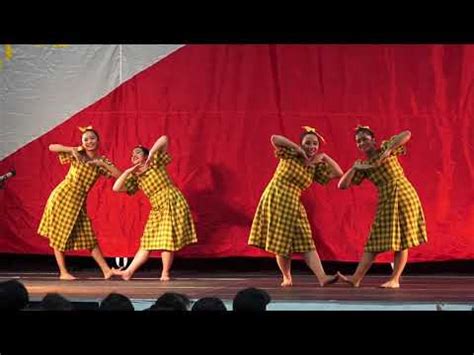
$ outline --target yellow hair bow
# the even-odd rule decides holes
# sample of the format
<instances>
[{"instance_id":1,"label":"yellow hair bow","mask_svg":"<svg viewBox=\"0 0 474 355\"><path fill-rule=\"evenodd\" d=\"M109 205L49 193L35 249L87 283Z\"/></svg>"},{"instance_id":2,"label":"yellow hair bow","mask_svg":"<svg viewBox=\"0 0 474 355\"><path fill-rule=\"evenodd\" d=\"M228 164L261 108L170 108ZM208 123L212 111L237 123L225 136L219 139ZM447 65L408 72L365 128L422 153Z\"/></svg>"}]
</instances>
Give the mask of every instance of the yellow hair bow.
<instances>
[{"instance_id":1,"label":"yellow hair bow","mask_svg":"<svg viewBox=\"0 0 474 355\"><path fill-rule=\"evenodd\" d=\"M315 128L308 126L302 126L303 129L308 133L314 133L323 143L327 143L326 142L322 135L318 132L317 132Z\"/></svg>"},{"instance_id":2,"label":"yellow hair bow","mask_svg":"<svg viewBox=\"0 0 474 355\"><path fill-rule=\"evenodd\" d=\"M89 130L93 130L93 127L90 125L86 127L78 127L79 130L83 133Z\"/></svg>"}]
</instances>

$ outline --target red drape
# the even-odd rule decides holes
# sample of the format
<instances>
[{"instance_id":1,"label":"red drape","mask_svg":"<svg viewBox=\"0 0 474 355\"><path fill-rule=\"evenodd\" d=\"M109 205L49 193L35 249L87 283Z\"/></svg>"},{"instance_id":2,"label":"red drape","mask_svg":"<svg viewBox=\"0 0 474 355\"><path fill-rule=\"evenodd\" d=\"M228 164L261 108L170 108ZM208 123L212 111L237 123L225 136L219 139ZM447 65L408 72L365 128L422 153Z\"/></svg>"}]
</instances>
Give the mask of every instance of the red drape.
<instances>
[{"instance_id":1,"label":"red drape","mask_svg":"<svg viewBox=\"0 0 474 355\"><path fill-rule=\"evenodd\" d=\"M142 72L99 101L0 162L1 172L14 165L18 173L1 192L0 252L21 253L50 253L46 240L37 236L36 230L47 199L52 190L64 177L67 170L47 148L49 143L78 144L81 136L76 126L92 124L100 133L103 153L123 169L129 166L130 150L139 143L150 146L162 134L168 135L173 162L167 167L171 177L187 198L195 219L199 243L180 252L183 257L264 256L269 254L247 246L248 233L258 201L277 164L270 142L271 134L282 134L296 141L302 125L317 126L329 143L321 148L347 169L360 156L354 143L353 128L359 123L372 126L379 141L406 129L412 132L407 155L400 158L406 174L418 192L425 211L429 243L411 251L411 262L474 258L474 170L473 129L474 45L188 45ZM354 261L359 259L375 212L376 188L368 182L346 191L337 190L335 180L327 186L313 186L303 196L318 250L323 260ZM106 256L133 255L138 245L150 206L143 193L132 197L111 192L113 181L101 179L88 196L88 211L101 246ZM389 254L379 260L389 260Z\"/></svg>"}]
</instances>

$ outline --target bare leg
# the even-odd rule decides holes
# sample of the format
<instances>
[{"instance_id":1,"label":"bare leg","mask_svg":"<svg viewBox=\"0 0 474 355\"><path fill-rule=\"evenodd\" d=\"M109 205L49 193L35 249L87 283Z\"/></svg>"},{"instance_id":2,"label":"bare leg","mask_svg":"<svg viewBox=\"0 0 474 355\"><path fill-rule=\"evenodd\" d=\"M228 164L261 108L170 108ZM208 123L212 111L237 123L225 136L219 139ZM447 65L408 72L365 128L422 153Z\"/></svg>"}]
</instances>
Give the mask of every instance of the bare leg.
<instances>
[{"instance_id":1,"label":"bare leg","mask_svg":"<svg viewBox=\"0 0 474 355\"><path fill-rule=\"evenodd\" d=\"M54 250L54 254L60 271L60 280L75 280L76 278L68 272L66 265L65 260L64 252L56 249L52 249Z\"/></svg>"},{"instance_id":2,"label":"bare leg","mask_svg":"<svg viewBox=\"0 0 474 355\"><path fill-rule=\"evenodd\" d=\"M319 282L321 287L336 282L339 276L328 276L325 272L322 265L320 258L316 250L312 250L304 253L304 258L306 263L316 276Z\"/></svg>"},{"instance_id":3,"label":"bare leg","mask_svg":"<svg viewBox=\"0 0 474 355\"><path fill-rule=\"evenodd\" d=\"M406 265L408 257L408 249L404 249L406 250L398 251L394 252L394 266L392 275L389 281L381 285L381 287L386 288L398 288L400 287L399 280L402 273Z\"/></svg>"},{"instance_id":4,"label":"bare leg","mask_svg":"<svg viewBox=\"0 0 474 355\"><path fill-rule=\"evenodd\" d=\"M127 281L130 280L133 275L139 268L141 266L146 262L149 256L150 252L150 251L140 248L137 252L133 259L132 263L130 264L126 270L116 270L115 269L114 274L119 275L123 278L122 279Z\"/></svg>"},{"instance_id":5,"label":"bare leg","mask_svg":"<svg viewBox=\"0 0 474 355\"><path fill-rule=\"evenodd\" d=\"M350 284L354 287L359 287L361 281L370 268L372 264L376 257L377 253L364 252L363 256L355 272L352 276L347 277L338 272L338 275L341 280Z\"/></svg>"},{"instance_id":6,"label":"bare leg","mask_svg":"<svg viewBox=\"0 0 474 355\"><path fill-rule=\"evenodd\" d=\"M108 279L113 276L114 272L113 271L108 265L105 260L100 249L98 245L91 250L91 255L97 263L99 266L104 275L104 279Z\"/></svg>"},{"instance_id":7,"label":"bare leg","mask_svg":"<svg viewBox=\"0 0 474 355\"><path fill-rule=\"evenodd\" d=\"M169 281L170 279L170 271L174 258L174 252L168 251L162 251L161 255L162 259L163 268L160 280L163 281Z\"/></svg>"},{"instance_id":8,"label":"bare leg","mask_svg":"<svg viewBox=\"0 0 474 355\"><path fill-rule=\"evenodd\" d=\"M283 277L283 281L281 284L282 287L288 287L292 286L291 265L291 257L287 257L279 255L276 255L276 260L281 272Z\"/></svg>"}]
</instances>

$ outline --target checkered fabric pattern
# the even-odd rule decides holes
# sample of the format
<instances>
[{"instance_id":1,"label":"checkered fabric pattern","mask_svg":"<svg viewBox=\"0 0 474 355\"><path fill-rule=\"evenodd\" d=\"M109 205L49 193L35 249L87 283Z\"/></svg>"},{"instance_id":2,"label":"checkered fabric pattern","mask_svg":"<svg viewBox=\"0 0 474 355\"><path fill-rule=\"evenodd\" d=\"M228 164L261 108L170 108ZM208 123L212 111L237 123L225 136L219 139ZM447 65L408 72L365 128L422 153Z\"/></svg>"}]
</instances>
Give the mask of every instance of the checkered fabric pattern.
<instances>
[{"instance_id":1,"label":"checkered fabric pattern","mask_svg":"<svg viewBox=\"0 0 474 355\"><path fill-rule=\"evenodd\" d=\"M416 191L406 177L396 155L406 154L406 146L399 146L379 167L363 171L356 171L351 183L359 185L365 178L374 183L378 190L378 202L375 220L372 226L368 240L365 247L365 251L370 252L398 251L417 246L427 241L426 225L422 206ZM366 161L370 164L377 160L392 143L394 136L388 141L384 141L375 156Z\"/></svg>"},{"instance_id":2,"label":"checkered fabric pattern","mask_svg":"<svg viewBox=\"0 0 474 355\"><path fill-rule=\"evenodd\" d=\"M38 229L38 234L49 239L50 246L61 251L87 249L92 249L98 244L90 222L86 209L86 200L88 192L101 175L110 177L110 173L104 168L76 161L72 154L66 153L59 153L59 159L61 164L71 163L69 171L64 180L54 189L49 197L41 220ZM99 157L102 161L109 165L114 165L104 157Z\"/></svg>"},{"instance_id":3,"label":"checkered fabric pattern","mask_svg":"<svg viewBox=\"0 0 474 355\"><path fill-rule=\"evenodd\" d=\"M275 151L276 156L280 161L272 179L266 188L260 200L252 225L248 244L278 255L290 257L292 253L306 252L315 249L314 243L308 218L304 207L300 200L301 192L310 187L313 182L323 185L329 182L330 169L327 163L320 163L315 166L305 166L303 159L298 156L295 150L287 148L280 148Z\"/></svg>"},{"instance_id":4,"label":"checkered fabric pattern","mask_svg":"<svg viewBox=\"0 0 474 355\"><path fill-rule=\"evenodd\" d=\"M190 244L198 242L191 213L188 205L183 195L172 183L166 169L166 165L172 161L169 153L157 152L153 158L150 168L140 175L131 175L126 181L125 186L129 195L132 195L141 189L149 199L152 207L145 228L143 236L141 238L141 248L148 250L158 250L177 251Z\"/></svg>"}]
</instances>

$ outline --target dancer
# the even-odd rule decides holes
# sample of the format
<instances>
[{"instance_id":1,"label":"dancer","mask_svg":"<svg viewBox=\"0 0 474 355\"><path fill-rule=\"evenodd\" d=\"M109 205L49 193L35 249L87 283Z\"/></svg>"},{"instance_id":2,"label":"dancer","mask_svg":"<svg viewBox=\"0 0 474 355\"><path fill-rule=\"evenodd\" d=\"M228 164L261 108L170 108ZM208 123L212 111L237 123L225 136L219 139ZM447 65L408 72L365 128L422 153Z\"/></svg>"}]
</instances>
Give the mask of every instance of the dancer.
<instances>
[{"instance_id":1,"label":"dancer","mask_svg":"<svg viewBox=\"0 0 474 355\"><path fill-rule=\"evenodd\" d=\"M173 184L166 170L166 165L171 162L171 156L167 153L168 139L165 135L158 139L150 150L142 146L138 146L133 149L131 159L133 166L122 173L113 186L114 192L125 192L131 195L142 189L149 199L152 206L141 240L141 245L129 267L124 270L115 270L114 273L121 276L125 280L129 280L141 265L146 262L152 250L161 250L163 268L160 281L170 281L170 272L175 252L190 244L197 242L195 228L189 207L182 193Z\"/></svg>"},{"instance_id":2,"label":"dancer","mask_svg":"<svg viewBox=\"0 0 474 355\"><path fill-rule=\"evenodd\" d=\"M248 244L263 249L276 255L276 260L283 277L282 287L292 286L291 263L291 254L296 253L303 253L306 263L316 276L321 286L336 282L337 276L327 276L315 247L308 218L300 197L302 191L310 187L313 181L323 185L328 183L332 179L341 177L343 173L338 164L325 153L317 154L321 140L324 144L324 138L312 127L304 126L304 131L301 135L299 145L282 136L272 135L271 141L276 150L275 154L280 161L272 179L264 191L257 208L250 234Z\"/></svg>"},{"instance_id":3,"label":"dancer","mask_svg":"<svg viewBox=\"0 0 474 355\"><path fill-rule=\"evenodd\" d=\"M54 189L48 199L38 230L39 235L49 239L49 244L53 250L60 272L59 279L64 280L75 280L74 276L70 274L66 266L64 251L72 250L88 249L103 273L106 280L113 275L113 270L107 264L100 249L89 218L86 211L86 199L89 191L101 175L108 177L119 177L121 173L108 159L98 154L99 144L99 135L91 126L79 128L82 133L82 145L78 147L65 146L58 144L51 144L48 149L52 152L59 153L60 164L70 164L70 169L64 180Z\"/></svg>"},{"instance_id":4,"label":"dancer","mask_svg":"<svg viewBox=\"0 0 474 355\"><path fill-rule=\"evenodd\" d=\"M356 145L367 157L366 161L357 160L351 169L346 172L339 182L338 187L342 189L346 189L353 185L358 185L366 178L376 185L378 192L378 205L374 223L373 223L363 256L354 274L348 277L338 273L341 280L357 288L378 254L387 251L394 251L394 268L390 279L380 286L384 288L400 288L400 277L405 267L408 257L408 249L419 245L427 241L427 236L424 216L422 208L417 192L405 176L397 156L406 153L405 145L411 137L410 131L404 131L381 144L377 149L374 132L367 126L358 126L355 131Z\"/></svg>"}]
</instances>

